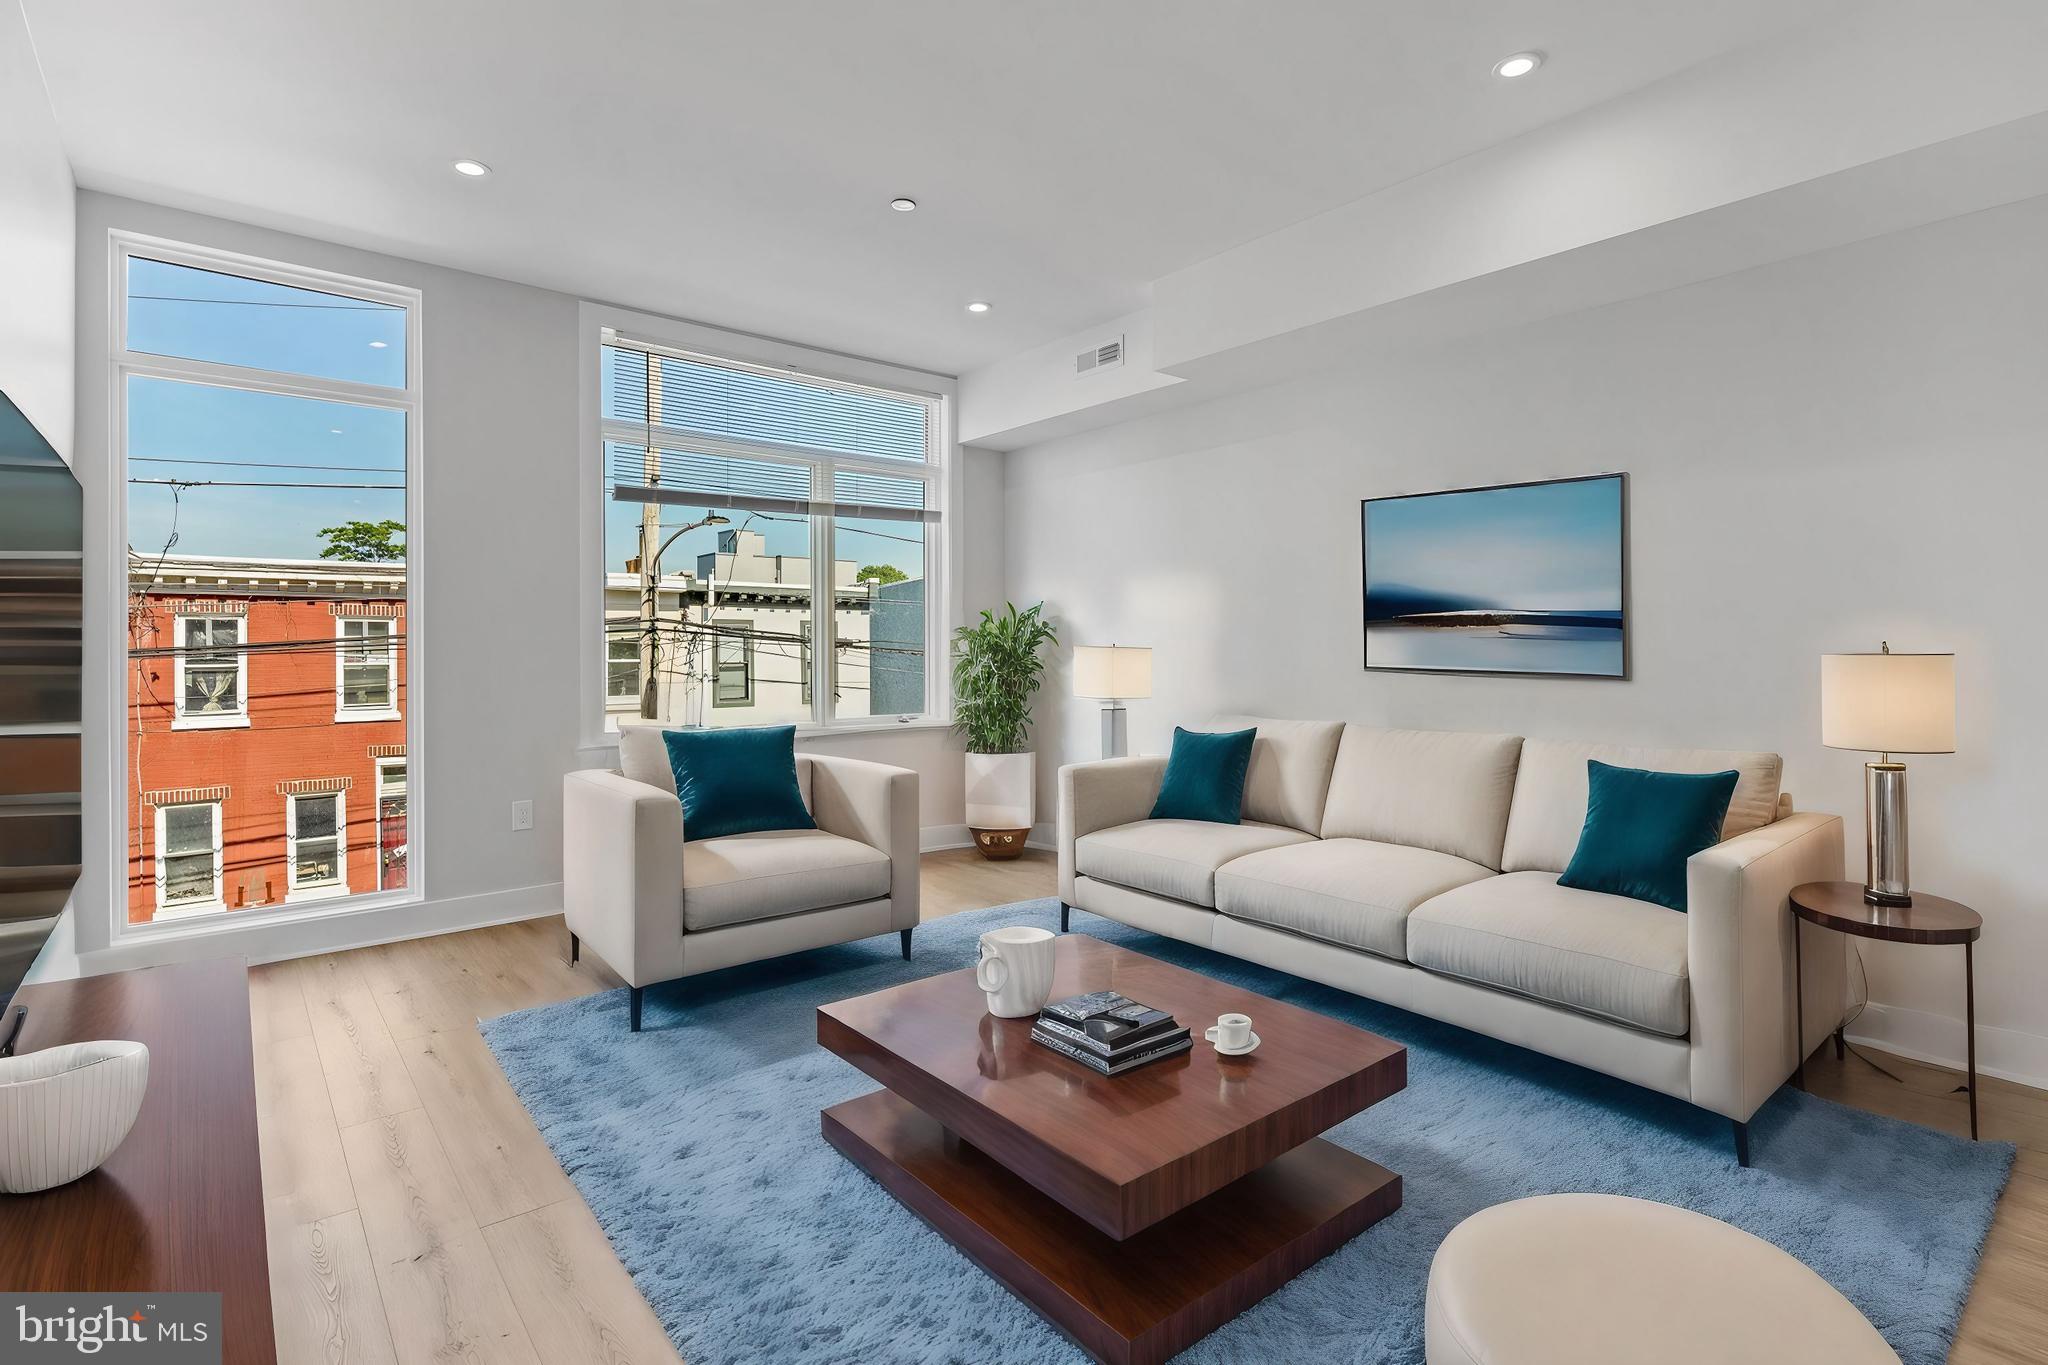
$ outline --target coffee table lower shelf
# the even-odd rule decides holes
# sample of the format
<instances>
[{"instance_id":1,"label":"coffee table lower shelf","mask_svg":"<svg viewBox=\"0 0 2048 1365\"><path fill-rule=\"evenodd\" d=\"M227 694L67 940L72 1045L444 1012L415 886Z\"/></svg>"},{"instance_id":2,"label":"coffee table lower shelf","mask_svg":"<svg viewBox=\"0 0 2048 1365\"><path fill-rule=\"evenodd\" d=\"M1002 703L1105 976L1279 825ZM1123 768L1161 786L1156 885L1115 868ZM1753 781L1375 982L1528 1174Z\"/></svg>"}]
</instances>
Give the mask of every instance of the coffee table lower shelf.
<instances>
[{"instance_id":1,"label":"coffee table lower shelf","mask_svg":"<svg viewBox=\"0 0 2048 1365\"><path fill-rule=\"evenodd\" d=\"M1311 1141L1122 1242L1113 1240L889 1090L884 1089L827 1109L820 1116L825 1139L1098 1361L1116 1365L1155 1365L1198 1340L1400 1206L1401 1177L1323 1138Z\"/></svg>"}]
</instances>

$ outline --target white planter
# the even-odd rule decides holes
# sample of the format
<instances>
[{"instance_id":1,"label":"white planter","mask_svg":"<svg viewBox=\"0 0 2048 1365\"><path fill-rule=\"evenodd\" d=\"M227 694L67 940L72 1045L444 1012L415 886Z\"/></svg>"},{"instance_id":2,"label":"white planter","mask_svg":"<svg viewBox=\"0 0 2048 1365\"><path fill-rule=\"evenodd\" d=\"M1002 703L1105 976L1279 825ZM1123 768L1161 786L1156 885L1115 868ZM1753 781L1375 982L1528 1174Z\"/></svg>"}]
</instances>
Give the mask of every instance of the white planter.
<instances>
[{"instance_id":1,"label":"white planter","mask_svg":"<svg viewBox=\"0 0 2048 1365\"><path fill-rule=\"evenodd\" d=\"M1035 755L1031 752L1007 754L965 754L965 822L971 830L1023 830L1032 826L1034 811Z\"/></svg>"},{"instance_id":2,"label":"white planter","mask_svg":"<svg viewBox=\"0 0 2048 1365\"><path fill-rule=\"evenodd\" d=\"M147 1085L149 1057L147 1046L131 1041L98 1041L61 1046L0 1061L0 1193L30 1193L68 1183L97 1168L122 1144L139 1111Z\"/></svg>"}]
</instances>

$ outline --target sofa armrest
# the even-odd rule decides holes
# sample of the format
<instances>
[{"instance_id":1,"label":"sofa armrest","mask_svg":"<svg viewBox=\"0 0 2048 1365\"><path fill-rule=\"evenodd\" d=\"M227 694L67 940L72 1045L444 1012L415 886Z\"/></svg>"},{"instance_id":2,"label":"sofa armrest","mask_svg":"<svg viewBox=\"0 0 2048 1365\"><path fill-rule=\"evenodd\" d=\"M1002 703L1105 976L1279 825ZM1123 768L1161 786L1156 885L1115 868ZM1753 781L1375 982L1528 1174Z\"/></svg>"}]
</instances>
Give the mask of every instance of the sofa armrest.
<instances>
[{"instance_id":1,"label":"sofa armrest","mask_svg":"<svg viewBox=\"0 0 2048 1365\"><path fill-rule=\"evenodd\" d=\"M1840 1024L1844 1002L1845 942L1839 935L1797 921L1789 908L1789 891L1804 882L1841 879L1844 867L1844 825L1839 816L1801 812L1723 842L1692 857L1687 868L1688 967L1691 987L1691 1100L1743 1123L1776 1091L1806 1054ZM1802 932L1806 1020L1795 1032L1794 932Z\"/></svg>"},{"instance_id":2,"label":"sofa armrest","mask_svg":"<svg viewBox=\"0 0 2048 1365\"><path fill-rule=\"evenodd\" d=\"M567 926L630 985L646 985L674 974L666 969L681 955L684 828L680 803L675 793L604 770L571 771L564 777L564 903Z\"/></svg>"},{"instance_id":3,"label":"sofa armrest","mask_svg":"<svg viewBox=\"0 0 2048 1365\"><path fill-rule=\"evenodd\" d=\"M1090 833L1147 818L1157 798L1167 762L1163 755L1102 760L1062 766L1058 774L1057 833L1060 899L1070 904L1074 901L1075 841Z\"/></svg>"},{"instance_id":4,"label":"sofa armrest","mask_svg":"<svg viewBox=\"0 0 2048 1365\"><path fill-rule=\"evenodd\" d=\"M913 770L847 757L804 755L810 766L812 815L821 830L873 846L889 856L891 867L891 922L894 929L912 928L919 923L921 837L918 774Z\"/></svg>"}]
</instances>

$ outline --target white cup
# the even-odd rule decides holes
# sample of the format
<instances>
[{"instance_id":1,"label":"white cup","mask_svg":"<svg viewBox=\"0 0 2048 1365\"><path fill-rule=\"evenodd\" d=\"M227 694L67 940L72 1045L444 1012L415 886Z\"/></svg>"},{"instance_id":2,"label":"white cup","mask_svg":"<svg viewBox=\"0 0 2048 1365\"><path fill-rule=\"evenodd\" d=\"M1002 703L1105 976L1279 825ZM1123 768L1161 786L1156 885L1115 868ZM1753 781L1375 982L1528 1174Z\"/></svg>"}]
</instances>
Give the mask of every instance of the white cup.
<instances>
[{"instance_id":1,"label":"white cup","mask_svg":"<svg viewBox=\"0 0 2048 1365\"><path fill-rule=\"evenodd\" d=\"M1240 1050L1249 1044L1252 1035L1251 1018L1241 1013L1226 1013L1218 1017L1217 1023L1205 1030L1205 1038L1220 1049L1229 1050Z\"/></svg>"},{"instance_id":2,"label":"white cup","mask_svg":"<svg viewBox=\"0 0 2048 1365\"><path fill-rule=\"evenodd\" d=\"M977 984L986 994L989 1013L1002 1018L1019 1018L1035 1015L1049 998L1055 967L1056 936L1045 929L1018 926L989 931L980 936L981 956L975 971Z\"/></svg>"}]
</instances>

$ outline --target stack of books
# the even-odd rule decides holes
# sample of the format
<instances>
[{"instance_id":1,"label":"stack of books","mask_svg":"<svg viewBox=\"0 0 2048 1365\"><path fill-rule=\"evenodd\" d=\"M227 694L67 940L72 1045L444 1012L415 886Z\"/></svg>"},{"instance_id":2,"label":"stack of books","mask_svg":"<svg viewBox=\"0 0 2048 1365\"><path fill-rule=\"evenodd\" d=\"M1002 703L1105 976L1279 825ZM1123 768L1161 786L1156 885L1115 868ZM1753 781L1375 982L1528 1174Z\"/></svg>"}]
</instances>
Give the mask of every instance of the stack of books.
<instances>
[{"instance_id":1,"label":"stack of books","mask_svg":"<svg viewBox=\"0 0 2048 1365\"><path fill-rule=\"evenodd\" d=\"M1117 1075L1150 1062L1188 1050L1193 1045L1189 1028L1177 1024L1173 1016L1112 991L1102 991L1048 1003L1041 1009L1031 1031L1032 1040L1105 1075Z\"/></svg>"}]
</instances>

